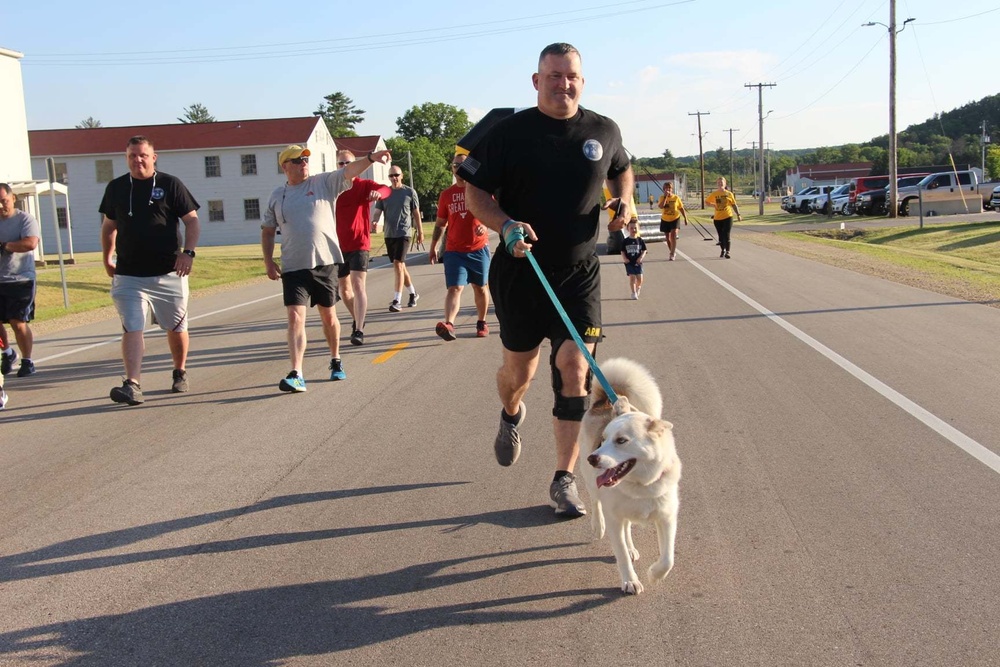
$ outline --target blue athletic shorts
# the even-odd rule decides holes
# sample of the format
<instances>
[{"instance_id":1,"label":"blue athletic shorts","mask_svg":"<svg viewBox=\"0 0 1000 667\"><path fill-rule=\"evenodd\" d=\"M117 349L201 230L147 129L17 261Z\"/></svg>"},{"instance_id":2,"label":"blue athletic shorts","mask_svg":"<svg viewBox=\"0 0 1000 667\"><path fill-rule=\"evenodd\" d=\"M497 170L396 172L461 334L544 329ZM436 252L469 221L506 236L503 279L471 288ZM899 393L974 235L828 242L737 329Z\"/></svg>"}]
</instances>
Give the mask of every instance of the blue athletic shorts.
<instances>
[{"instance_id":1,"label":"blue athletic shorts","mask_svg":"<svg viewBox=\"0 0 1000 667\"><path fill-rule=\"evenodd\" d=\"M445 251L443 258L444 270L447 287L463 286L469 283L480 286L487 286L490 261L490 253L487 246L479 250L470 252Z\"/></svg>"}]
</instances>

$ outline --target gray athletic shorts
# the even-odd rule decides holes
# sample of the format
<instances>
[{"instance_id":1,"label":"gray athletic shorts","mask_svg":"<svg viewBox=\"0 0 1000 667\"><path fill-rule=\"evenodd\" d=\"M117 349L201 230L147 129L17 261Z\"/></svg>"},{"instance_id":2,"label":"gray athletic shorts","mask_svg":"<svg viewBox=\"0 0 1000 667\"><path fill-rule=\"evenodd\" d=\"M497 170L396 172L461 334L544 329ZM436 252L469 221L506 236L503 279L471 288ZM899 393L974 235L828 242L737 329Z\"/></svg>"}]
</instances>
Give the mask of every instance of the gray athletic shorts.
<instances>
[{"instance_id":1,"label":"gray athletic shorts","mask_svg":"<svg viewBox=\"0 0 1000 667\"><path fill-rule=\"evenodd\" d=\"M187 312L189 294L188 279L172 272L161 276L142 277L121 275L114 276L110 295L119 313L125 333L145 330L149 307L151 308L162 330L179 332L187 330L188 321Z\"/></svg>"}]
</instances>

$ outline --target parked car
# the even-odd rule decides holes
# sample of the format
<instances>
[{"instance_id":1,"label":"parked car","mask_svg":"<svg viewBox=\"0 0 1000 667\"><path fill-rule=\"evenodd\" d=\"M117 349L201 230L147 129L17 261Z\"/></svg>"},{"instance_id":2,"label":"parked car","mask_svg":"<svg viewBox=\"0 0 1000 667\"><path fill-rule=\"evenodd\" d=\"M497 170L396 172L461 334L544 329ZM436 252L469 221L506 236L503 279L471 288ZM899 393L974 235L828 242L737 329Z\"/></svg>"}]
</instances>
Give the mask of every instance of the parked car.
<instances>
[{"instance_id":1,"label":"parked car","mask_svg":"<svg viewBox=\"0 0 1000 667\"><path fill-rule=\"evenodd\" d=\"M1000 185L994 187L991 197L990 208L995 211L1000 210Z\"/></svg>"},{"instance_id":2,"label":"parked car","mask_svg":"<svg viewBox=\"0 0 1000 667\"><path fill-rule=\"evenodd\" d=\"M866 177L858 177L850 181L850 202L854 212L857 213L857 197L865 192L885 188L889 183L889 176L868 176Z\"/></svg>"},{"instance_id":3,"label":"parked car","mask_svg":"<svg viewBox=\"0 0 1000 667\"><path fill-rule=\"evenodd\" d=\"M849 183L845 183L832 189L826 194L813 196L810 202L810 209L815 212L825 215L829 213L829 208L832 204L833 213L843 212L844 203L849 200Z\"/></svg>"},{"instance_id":4,"label":"parked car","mask_svg":"<svg viewBox=\"0 0 1000 667\"><path fill-rule=\"evenodd\" d=\"M870 190L858 195L854 207L856 212L860 215L884 215L888 213L889 185L887 184L882 190ZM927 175L925 174L916 174L901 177L897 179L897 193L902 189L915 185ZM901 201L901 196L897 195L897 201Z\"/></svg>"},{"instance_id":5,"label":"parked car","mask_svg":"<svg viewBox=\"0 0 1000 667\"><path fill-rule=\"evenodd\" d=\"M917 205L919 199L923 200L925 206L932 205L936 202L952 199L960 189L974 203L973 212L979 212L989 207L993 192L996 187L996 183L979 183L975 172L971 170L934 173L925 177L915 185L903 189L898 192L899 210L902 215L909 215L911 207Z\"/></svg>"},{"instance_id":6,"label":"parked car","mask_svg":"<svg viewBox=\"0 0 1000 667\"><path fill-rule=\"evenodd\" d=\"M801 190L792 196L783 198L781 204L781 208L789 212L796 212L798 209L799 201L801 198L811 194L815 194L819 192L819 187L811 186Z\"/></svg>"}]
</instances>

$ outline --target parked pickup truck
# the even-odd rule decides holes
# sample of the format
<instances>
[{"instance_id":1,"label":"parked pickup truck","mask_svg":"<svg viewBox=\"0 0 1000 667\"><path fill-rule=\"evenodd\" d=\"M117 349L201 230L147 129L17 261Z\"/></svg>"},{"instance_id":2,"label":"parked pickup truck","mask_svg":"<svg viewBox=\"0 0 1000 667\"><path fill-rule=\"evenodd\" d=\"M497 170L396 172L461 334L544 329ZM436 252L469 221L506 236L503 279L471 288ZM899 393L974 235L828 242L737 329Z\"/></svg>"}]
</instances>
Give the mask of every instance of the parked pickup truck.
<instances>
[{"instance_id":1,"label":"parked pickup truck","mask_svg":"<svg viewBox=\"0 0 1000 667\"><path fill-rule=\"evenodd\" d=\"M797 212L800 200L805 196L819 193L820 191L819 187L814 186L803 189L791 196L782 198L781 207L788 212Z\"/></svg>"},{"instance_id":2,"label":"parked pickup truck","mask_svg":"<svg viewBox=\"0 0 1000 667\"><path fill-rule=\"evenodd\" d=\"M1000 211L1000 185L997 185L993 190L991 198L990 207L995 211Z\"/></svg>"},{"instance_id":3,"label":"parked pickup truck","mask_svg":"<svg viewBox=\"0 0 1000 667\"><path fill-rule=\"evenodd\" d=\"M916 185L898 189L899 212L903 215L909 215L911 207L916 207L920 198L925 208L931 210L936 203L956 199L961 189L970 212L979 212L991 206L990 202L996 183L978 183L976 173L970 170L941 172L926 176Z\"/></svg>"},{"instance_id":4,"label":"parked pickup truck","mask_svg":"<svg viewBox=\"0 0 1000 667\"><path fill-rule=\"evenodd\" d=\"M829 213L829 207L832 203L833 213L843 213L844 205L849 202L849 184L845 183L836 187L827 194L813 196L809 204L811 211L825 215Z\"/></svg>"},{"instance_id":5,"label":"parked pickup truck","mask_svg":"<svg viewBox=\"0 0 1000 667\"><path fill-rule=\"evenodd\" d=\"M810 206L812 199L819 196L824 196L836 187L832 185L826 185L822 186L814 186L804 190L790 198L786 205L786 210L790 212L811 213Z\"/></svg>"}]
</instances>

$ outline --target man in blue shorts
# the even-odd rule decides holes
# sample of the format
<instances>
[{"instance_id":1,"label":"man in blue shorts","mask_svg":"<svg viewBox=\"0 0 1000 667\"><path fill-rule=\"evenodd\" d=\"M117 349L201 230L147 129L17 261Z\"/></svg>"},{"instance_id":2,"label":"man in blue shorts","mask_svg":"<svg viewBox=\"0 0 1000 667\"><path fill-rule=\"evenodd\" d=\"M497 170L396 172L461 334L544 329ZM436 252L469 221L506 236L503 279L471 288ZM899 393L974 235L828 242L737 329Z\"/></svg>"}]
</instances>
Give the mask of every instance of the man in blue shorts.
<instances>
[{"instance_id":1,"label":"man in blue shorts","mask_svg":"<svg viewBox=\"0 0 1000 667\"><path fill-rule=\"evenodd\" d=\"M503 363L497 374L498 391L503 407L494 449L498 464L512 466L521 452L519 428L525 417L524 397L537 368L542 340L551 340L550 364L555 401L553 410L556 452L556 471L548 491L558 516L573 517L585 515L572 472L579 454L578 433L589 402L590 368L553 306L525 254L530 249L582 339L593 352L601 337L600 264L596 251L604 182L613 196L605 205L619 210L608 229L619 232L630 217L634 179L618 126L612 120L578 106L584 85L580 53L570 44L556 43L543 49L533 81L538 105L501 120L473 150L458 171L466 183L466 202L470 211L488 227L500 232L501 242L491 261L489 283L503 342Z\"/></svg>"},{"instance_id":2,"label":"man in blue shorts","mask_svg":"<svg viewBox=\"0 0 1000 667\"><path fill-rule=\"evenodd\" d=\"M456 340L455 322L460 309L461 294L466 284L472 283L477 313L476 337L487 337L489 332L486 319L489 302L487 286L490 259L487 228L467 210L465 199L465 181L456 174L456 183L442 192L439 198L437 218L429 253L429 260L433 265L437 260L437 249L440 238L447 231L446 243L443 258L447 291L445 302L445 319L437 323L435 331L444 341ZM459 154L453 158L451 168L455 172L467 156Z\"/></svg>"}]
</instances>

